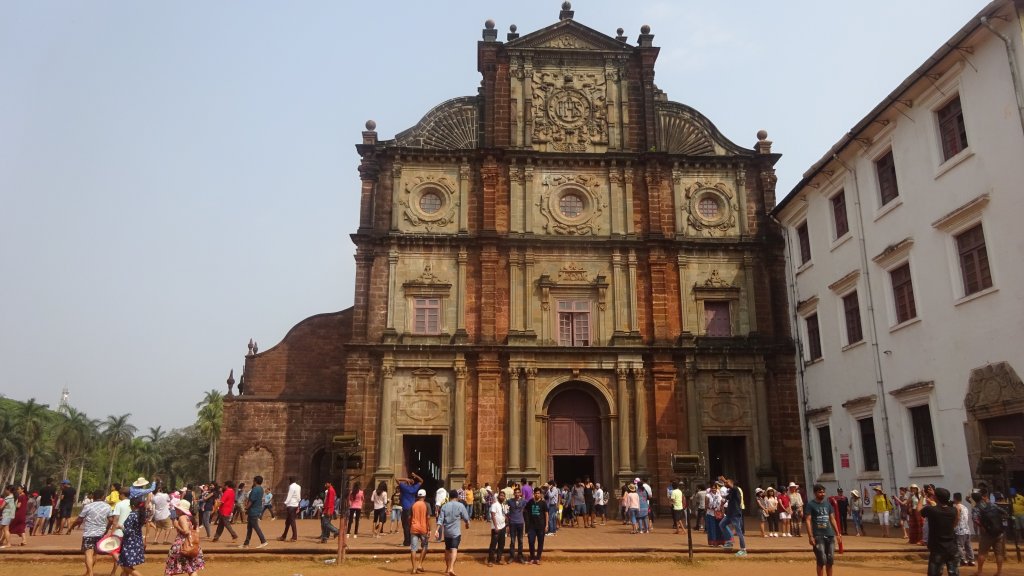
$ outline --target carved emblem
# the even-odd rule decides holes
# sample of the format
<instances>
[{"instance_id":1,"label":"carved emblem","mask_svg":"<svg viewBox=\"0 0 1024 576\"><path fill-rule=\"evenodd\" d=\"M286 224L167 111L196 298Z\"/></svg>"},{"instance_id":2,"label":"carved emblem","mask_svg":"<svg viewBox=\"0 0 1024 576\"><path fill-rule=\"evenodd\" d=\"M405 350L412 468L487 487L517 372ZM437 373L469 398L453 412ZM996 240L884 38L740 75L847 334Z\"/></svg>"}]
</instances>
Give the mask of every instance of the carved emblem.
<instances>
[{"instance_id":1,"label":"carved emblem","mask_svg":"<svg viewBox=\"0 0 1024 576\"><path fill-rule=\"evenodd\" d=\"M568 264L560 269L558 274L560 282L588 282L588 274L586 270L579 266L574 264Z\"/></svg>"},{"instance_id":2,"label":"carved emblem","mask_svg":"<svg viewBox=\"0 0 1024 576\"><path fill-rule=\"evenodd\" d=\"M549 40L539 47L566 49L593 49L593 46L570 34L564 34Z\"/></svg>"},{"instance_id":3,"label":"carved emblem","mask_svg":"<svg viewBox=\"0 0 1024 576\"><path fill-rule=\"evenodd\" d=\"M705 281L703 285L706 288L730 288L735 286L729 283L720 277L718 269L714 269Z\"/></svg>"},{"instance_id":4,"label":"carved emblem","mask_svg":"<svg viewBox=\"0 0 1024 576\"><path fill-rule=\"evenodd\" d=\"M723 236L728 232L736 228L738 208L734 198L734 194L726 184L721 182L714 184L698 181L685 188L685 205L687 220L690 226L700 235L711 237L718 236Z\"/></svg>"},{"instance_id":5,"label":"carved emblem","mask_svg":"<svg viewBox=\"0 0 1024 576\"><path fill-rule=\"evenodd\" d=\"M418 284L449 284L447 282L432 272L432 265L428 262L424 267L424 272L414 281Z\"/></svg>"},{"instance_id":6,"label":"carved emblem","mask_svg":"<svg viewBox=\"0 0 1024 576\"><path fill-rule=\"evenodd\" d=\"M581 152L589 150L596 144L608 144L605 86L607 80L603 73L564 71L556 72L549 70L533 72L532 101L534 121L533 141L558 151Z\"/></svg>"},{"instance_id":7,"label":"carved emblem","mask_svg":"<svg viewBox=\"0 0 1024 576\"><path fill-rule=\"evenodd\" d=\"M703 381L699 387L704 408L703 415L704 425L712 427L719 426L749 426L753 424L751 413L751 396L749 383L744 380L737 381L734 374L726 371L720 371Z\"/></svg>"},{"instance_id":8,"label":"carved emblem","mask_svg":"<svg viewBox=\"0 0 1024 576\"><path fill-rule=\"evenodd\" d=\"M554 234L565 235L591 235L601 230L601 217L607 204L601 189L601 182L597 177L580 174L546 176L542 182L543 189L537 201L541 214L547 220L543 227ZM574 207L575 213L566 213L562 205L564 199Z\"/></svg>"},{"instance_id":9,"label":"carved emblem","mask_svg":"<svg viewBox=\"0 0 1024 576\"><path fill-rule=\"evenodd\" d=\"M420 425L432 422L446 422L449 416L450 384L445 378L440 377L431 369L422 368L412 372L410 377L401 379L397 387L399 408L398 413L399 424L412 425Z\"/></svg>"}]
</instances>

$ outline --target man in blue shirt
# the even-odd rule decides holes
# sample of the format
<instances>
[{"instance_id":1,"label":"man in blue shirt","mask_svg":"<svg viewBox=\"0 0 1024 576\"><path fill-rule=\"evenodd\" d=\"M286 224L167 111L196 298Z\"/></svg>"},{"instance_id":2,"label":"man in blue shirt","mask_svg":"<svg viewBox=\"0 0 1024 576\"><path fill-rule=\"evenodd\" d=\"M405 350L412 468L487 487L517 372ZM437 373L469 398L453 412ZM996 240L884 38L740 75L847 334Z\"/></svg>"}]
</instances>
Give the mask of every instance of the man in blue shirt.
<instances>
[{"instance_id":1,"label":"man in blue shirt","mask_svg":"<svg viewBox=\"0 0 1024 576\"><path fill-rule=\"evenodd\" d=\"M733 480L724 476L720 476L719 479L728 490L727 497L727 505L724 518L720 521L720 527L726 539L725 548L730 550L733 546L733 527L737 536L739 537L740 549L736 554L738 556L746 556L745 541L742 524L742 499L740 491L738 487L734 485Z\"/></svg>"},{"instance_id":2,"label":"man in blue shirt","mask_svg":"<svg viewBox=\"0 0 1024 576\"><path fill-rule=\"evenodd\" d=\"M244 549L248 549L253 531L255 531L261 542L256 548L262 548L268 545L263 533L259 523L264 509L264 490L262 486L263 482L262 476L258 475L254 477L253 484L246 501L247 515L247 531L245 541L240 547Z\"/></svg>"},{"instance_id":3,"label":"man in blue shirt","mask_svg":"<svg viewBox=\"0 0 1024 576\"><path fill-rule=\"evenodd\" d=\"M455 574L454 568L459 545L461 541L461 531L460 518L468 530L470 523L470 517L463 502L453 499L441 506L438 514L437 525L438 536L443 535L445 547L446 575Z\"/></svg>"},{"instance_id":4,"label":"man in blue shirt","mask_svg":"<svg viewBox=\"0 0 1024 576\"><path fill-rule=\"evenodd\" d=\"M558 518L558 509L560 497L560 492L556 485L554 480L550 480L548 484L548 489L546 498L548 507L548 536L552 536L557 532Z\"/></svg>"},{"instance_id":5,"label":"man in blue shirt","mask_svg":"<svg viewBox=\"0 0 1024 576\"><path fill-rule=\"evenodd\" d=\"M402 514L401 518L402 522L404 538L403 545L407 547L411 545L411 521L412 507L416 500L416 495L418 491L422 486L423 480L417 473L411 471L410 478L398 478Z\"/></svg>"}]
</instances>

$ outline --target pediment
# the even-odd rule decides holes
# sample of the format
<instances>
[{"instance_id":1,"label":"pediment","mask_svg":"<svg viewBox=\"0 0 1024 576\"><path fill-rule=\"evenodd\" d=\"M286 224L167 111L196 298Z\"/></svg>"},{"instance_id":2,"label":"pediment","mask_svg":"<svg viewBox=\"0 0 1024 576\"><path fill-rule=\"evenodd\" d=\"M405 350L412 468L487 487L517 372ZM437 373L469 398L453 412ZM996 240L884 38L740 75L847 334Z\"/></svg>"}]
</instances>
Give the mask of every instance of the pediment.
<instances>
[{"instance_id":1,"label":"pediment","mask_svg":"<svg viewBox=\"0 0 1024 576\"><path fill-rule=\"evenodd\" d=\"M552 50L620 52L631 52L633 47L625 43L579 23L573 20L564 20L545 28L531 33L506 43L505 48L519 50Z\"/></svg>"}]
</instances>

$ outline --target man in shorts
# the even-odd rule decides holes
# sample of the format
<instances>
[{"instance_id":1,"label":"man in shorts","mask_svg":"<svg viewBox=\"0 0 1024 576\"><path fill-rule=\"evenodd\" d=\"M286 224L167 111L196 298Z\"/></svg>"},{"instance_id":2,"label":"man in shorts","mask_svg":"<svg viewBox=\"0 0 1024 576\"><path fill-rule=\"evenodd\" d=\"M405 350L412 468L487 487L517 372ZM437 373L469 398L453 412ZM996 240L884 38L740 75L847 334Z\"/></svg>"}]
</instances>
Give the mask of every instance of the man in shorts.
<instances>
[{"instance_id":1,"label":"man in shorts","mask_svg":"<svg viewBox=\"0 0 1024 576\"><path fill-rule=\"evenodd\" d=\"M53 514L53 507L57 492L53 484L53 478L47 478L44 486L39 492L39 505L36 510L36 520L31 533L34 536L37 532L42 535L47 534L47 527Z\"/></svg>"},{"instance_id":2,"label":"man in shorts","mask_svg":"<svg viewBox=\"0 0 1024 576\"><path fill-rule=\"evenodd\" d=\"M416 492L416 500L413 504L410 511L410 543L412 567L411 574L424 573L423 562L426 556L429 543L429 519L428 508L425 500L427 492L421 488Z\"/></svg>"},{"instance_id":3,"label":"man in shorts","mask_svg":"<svg viewBox=\"0 0 1024 576\"><path fill-rule=\"evenodd\" d=\"M825 499L826 490L822 484L815 484L813 488L815 497L806 504L804 519L807 534L815 555L817 576L822 576L823 567L828 576L832 576L836 541L842 547L842 537L832 507Z\"/></svg>"},{"instance_id":4,"label":"man in shorts","mask_svg":"<svg viewBox=\"0 0 1024 576\"><path fill-rule=\"evenodd\" d=\"M442 505L438 513L437 526L437 532L439 536L443 535L445 546L445 560L446 568L445 575L450 576L456 576L454 569L459 545L461 541L461 529L460 518L466 529L470 527L470 518L465 504L453 498Z\"/></svg>"},{"instance_id":5,"label":"man in shorts","mask_svg":"<svg viewBox=\"0 0 1024 576\"><path fill-rule=\"evenodd\" d=\"M1005 519L1005 513L997 505L990 502L988 488L983 487L971 495L974 505L972 512L972 518L978 537L977 571L976 576L981 576L989 550L994 551L997 568L995 574L1000 574L1005 556L1005 535L1002 529L1002 523ZM1000 521L997 526L993 526L994 530L986 528L983 515L988 514L993 508L1000 513Z\"/></svg>"},{"instance_id":6,"label":"man in shorts","mask_svg":"<svg viewBox=\"0 0 1024 576\"><path fill-rule=\"evenodd\" d=\"M671 489L670 493L670 497L672 508L673 525L675 529L674 534L684 533L684 497L681 489L677 482L672 482L670 485Z\"/></svg>"},{"instance_id":7,"label":"man in shorts","mask_svg":"<svg viewBox=\"0 0 1024 576\"><path fill-rule=\"evenodd\" d=\"M61 481L58 497L58 513L59 523L57 527L57 533L58 535L63 531L70 535L71 531L70 527L73 508L75 501L76 492L67 478Z\"/></svg>"},{"instance_id":8,"label":"man in shorts","mask_svg":"<svg viewBox=\"0 0 1024 576\"><path fill-rule=\"evenodd\" d=\"M92 495L93 501L83 507L78 517L70 527L68 532L82 524L83 528L82 544L81 549L84 553L85 570L85 576L94 576L93 568L96 543L107 533L108 524L111 513L111 508L104 500L104 490L96 490Z\"/></svg>"}]
</instances>

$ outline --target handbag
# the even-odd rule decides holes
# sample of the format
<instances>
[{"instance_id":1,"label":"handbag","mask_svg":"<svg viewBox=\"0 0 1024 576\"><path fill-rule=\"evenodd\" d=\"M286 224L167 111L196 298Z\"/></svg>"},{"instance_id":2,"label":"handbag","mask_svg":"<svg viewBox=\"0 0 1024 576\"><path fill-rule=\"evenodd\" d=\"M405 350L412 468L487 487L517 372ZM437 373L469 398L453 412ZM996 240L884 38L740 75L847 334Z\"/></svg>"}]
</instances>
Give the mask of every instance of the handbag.
<instances>
[{"instance_id":1,"label":"handbag","mask_svg":"<svg viewBox=\"0 0 1024 576\"><path fill-rule=\"evenodd\" d=\"M197 558L201 550L199 540L199 535L197 529L192 529L187 537L182 540L181 548L181 554L186 557L192 559Z\"/></svg>"}]
</instances>

